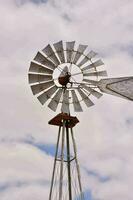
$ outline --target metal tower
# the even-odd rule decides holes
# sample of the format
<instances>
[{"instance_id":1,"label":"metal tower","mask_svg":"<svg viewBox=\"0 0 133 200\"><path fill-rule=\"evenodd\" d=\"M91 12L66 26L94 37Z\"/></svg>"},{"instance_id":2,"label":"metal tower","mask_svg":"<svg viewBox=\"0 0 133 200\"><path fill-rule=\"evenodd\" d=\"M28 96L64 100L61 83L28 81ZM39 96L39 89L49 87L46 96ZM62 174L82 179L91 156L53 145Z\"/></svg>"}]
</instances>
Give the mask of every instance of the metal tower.
<instances>
[{"instance_id":1,"label":"metal tower","mask_svg":"<svg viewBox=\"0 0 133 200\"><path fill-rule=\"evenodd\" d=\"M77 153L75 141L73 131L73 127L79 122L77 118L68 115L63 113L60 113L55 117L51 120L48 123L59 127L58 137L57 141L55 157L53 171L51 185L50 191L49 200L56 199L62 200L63 199L67 199L72 200L74 196L76 197L77 195L78 199L82 199L82 189L81 184L79 167L77 157ZM74 167L76 170L76 178L75 176Z\"/></svg>"},{"instance_id":2,"label":"metal tower","mask_svg":"<svg viewBox=\"0 0 133 200\"><path fill-rule=\"evenodd\" d=\"M82 104L84 104L88 107L93 106L93 97L100 98L103 92L124 98L133 101L133 77L127 77L99 79L98 77L107 76L107 72L103 68L104 64L101 59L95 60L97 54L96 52L87 50L88 46L80 44L77 47L75 41L63 43L62 40L52 45L48 44L45 48L38 52L30 65L28 77L29 77L29 81L33 94L35 95L42 105L48 102L48 107L54 111L59 110L59 114L49 121L49 124L60 127L59 128L54 163L53 171L49 196L49 200L83 200L84 196L82 190L79 166L78 163L76 145L73 132L73 127L79 122L77 118L70 115L70 111L81 112L83 111Z\"/></svg>"}]
</instances>

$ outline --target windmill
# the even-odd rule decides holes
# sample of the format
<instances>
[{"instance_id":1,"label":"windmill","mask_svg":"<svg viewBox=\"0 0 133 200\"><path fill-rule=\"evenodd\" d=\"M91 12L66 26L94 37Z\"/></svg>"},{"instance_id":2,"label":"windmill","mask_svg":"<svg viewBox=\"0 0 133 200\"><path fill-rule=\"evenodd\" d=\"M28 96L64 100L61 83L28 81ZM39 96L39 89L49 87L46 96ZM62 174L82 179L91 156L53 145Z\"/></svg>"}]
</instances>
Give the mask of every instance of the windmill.
<instances>
[{"instance_id":1,"label":"windmill","mask_svg":"<svg viewBox=\"0 0 133 200\"><path fill-rule=\"evenodd\" d=\"M70 111L82 112L84 106L90 107L94 105L92 98L99 98L105 93L113 95L133 101L133 77L105 78L100 80L100 77L104 77L108 75L104 68L104 64L102 60L97 58L97 53L93 51L88 51L88 46L80 44L78 45L73 41L64 43L60 41L52 45L48 44L45 48L38 52L35 57L31 62L28 75L29 79L29 83L32 91L42 105L46 104L51 110L55 111L59 110L59 114L49 121L49 124L59 127L53 170L50 191L49 200L72 200L74 199L83 200L84 196L82 190L81 180L79 166L77 158L77 152L75 140L73 132L73 128L79 121L77 117L71 116Z\"/></svg>"}]
</instances>

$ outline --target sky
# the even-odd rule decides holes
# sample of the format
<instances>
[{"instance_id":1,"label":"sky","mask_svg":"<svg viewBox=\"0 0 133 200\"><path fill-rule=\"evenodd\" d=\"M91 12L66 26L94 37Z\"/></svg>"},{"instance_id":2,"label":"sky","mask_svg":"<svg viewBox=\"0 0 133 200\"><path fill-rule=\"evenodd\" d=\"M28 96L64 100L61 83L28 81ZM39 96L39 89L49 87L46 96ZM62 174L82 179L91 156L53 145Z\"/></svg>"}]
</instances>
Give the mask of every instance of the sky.
<instances>
[{"instance_id":1,"label":"sky","mask_svg":"<svg viewBox=\"0 0 133 200\"><path fill-rule=\"evenodd\" d=\"M0 81L0 89L1 93L0 100L0 171L0 199L3 200L39 200L48 199L49 189L53 163L53 157L57 134L58 129L48 125L48 122L55 114L45 106L42 106L32 94L28 82L27 75L30 63L38 51L43 48L49 43L54 43L60 40L67 41L77 41L77 43L88 44L89 48L97 52L104 62L109 77L132 76L133 72L133 0L127 0L69 0L0 0L0 72L1 76ZM133 103L113 96L104 94L99 100L95 100L95 106L85 110L80 114L75 114L81 122L75 127L74 131L78 149L78 156L81 168L82 184L86 195L86 199L91 200L133 200L133 195L132 191L133 177Z\"/></svg>"}]
</instances>

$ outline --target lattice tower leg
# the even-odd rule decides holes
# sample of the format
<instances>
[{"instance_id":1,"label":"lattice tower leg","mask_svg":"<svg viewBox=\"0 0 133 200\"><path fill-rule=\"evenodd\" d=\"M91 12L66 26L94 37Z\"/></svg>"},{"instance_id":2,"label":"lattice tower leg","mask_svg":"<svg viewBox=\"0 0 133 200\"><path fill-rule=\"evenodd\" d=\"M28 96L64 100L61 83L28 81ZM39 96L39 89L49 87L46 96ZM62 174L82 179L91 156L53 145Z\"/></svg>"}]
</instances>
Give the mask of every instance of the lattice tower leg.
<instances>
[{"instance_id":1,"label":"lattice tower leg","mask_svg":"<svg viewBox=\"0 0 133 200\"><path fill-rule=\"evenodd\" d=\"M77 158L77 154L76 145L72 128L68 127L68 120L63 120L62 126L59 126L59 129L57 141L55 155L53 170L51 184L49 198L49 200L82 200L84 199L82 191L81 180L79 166Z\"/></svg>"}]
</instances>

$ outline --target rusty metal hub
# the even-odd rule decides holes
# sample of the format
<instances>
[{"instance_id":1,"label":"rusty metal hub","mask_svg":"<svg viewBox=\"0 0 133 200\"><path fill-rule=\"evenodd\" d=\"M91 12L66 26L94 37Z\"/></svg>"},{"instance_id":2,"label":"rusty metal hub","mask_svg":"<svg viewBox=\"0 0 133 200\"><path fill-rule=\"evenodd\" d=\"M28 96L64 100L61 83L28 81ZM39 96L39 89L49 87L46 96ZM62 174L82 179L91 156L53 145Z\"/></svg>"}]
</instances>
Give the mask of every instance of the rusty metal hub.
<instances>
[{"instance_id":1,"label":"rusty metal hub","mask_svg":"<svg viewBox=\"0 0 133 200\"><path fill-rule=\"evenodd\" d=\"M67 72L66 75L62 76L59 76L58 80L59 82L62 86L66 86L69 82L70 84L70 80L71 74Z\"/></svg>"},{"instance_id":2,"label":"rusty metal hub","mask_svg":"<svg viewBox=\"0 0 133 200\"><path fill-rule=\"evenodd\" d=\"M74 127L78 122L79 124L79 119L78 121L77 117L68 115L69 114L63 113L61 113L57 115L48 122L48 124L53 125L59 126L63 126L63 121L66 121L67 123L67 127L70 128Z\"/></svg>"}]
</instances>

